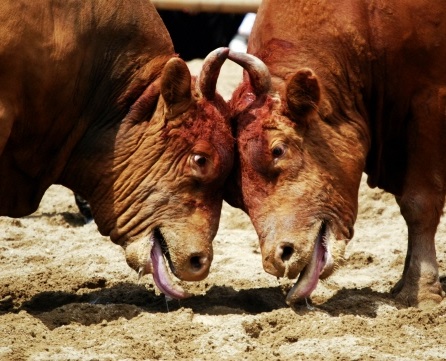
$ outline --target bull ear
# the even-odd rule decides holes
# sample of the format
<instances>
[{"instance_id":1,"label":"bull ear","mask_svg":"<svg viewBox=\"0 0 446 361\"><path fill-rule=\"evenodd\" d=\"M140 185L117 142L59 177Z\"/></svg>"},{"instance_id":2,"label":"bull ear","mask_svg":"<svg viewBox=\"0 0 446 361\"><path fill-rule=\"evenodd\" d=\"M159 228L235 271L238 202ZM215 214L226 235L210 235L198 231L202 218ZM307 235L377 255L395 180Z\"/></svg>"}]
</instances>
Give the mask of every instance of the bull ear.
<instances>
[{"instance_id":1,"label":"bull ear","mask_svg":"<svg viewBox=\"0 0 446 361\"><path fill-rule=\"evenodd\" d=\"M166 64L163 70L161 78L161 94L165 102L166 110L166 118L169 119L173 118L188 109L192 101L191 86L191 75L185 62L179 58L171 58Z\"/></svg>"},{"instance_id":2,"label":"bull ear","mask_svg":"<svg viewBox=\"0 0 446 361\"><path fill-rule=\"evenodd\" d=\"M296 117L304 117L312 111L315 110L320 100L320 87L316 76L311 69L304 68L295 73L288 83L286 91L286 100L289 111Z\"/></svg>"}]
</instances>

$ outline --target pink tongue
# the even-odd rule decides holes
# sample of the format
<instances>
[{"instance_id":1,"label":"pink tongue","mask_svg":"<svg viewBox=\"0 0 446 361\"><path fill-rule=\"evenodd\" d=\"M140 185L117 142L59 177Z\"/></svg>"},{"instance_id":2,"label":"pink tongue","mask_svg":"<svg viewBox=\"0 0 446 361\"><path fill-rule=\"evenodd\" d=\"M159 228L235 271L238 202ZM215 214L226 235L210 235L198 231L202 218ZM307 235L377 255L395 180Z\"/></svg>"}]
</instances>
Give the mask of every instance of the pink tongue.
<instances>
[{"instance_id":1,"label":"pink tongue","mask_svg":"<svg viewBox=\"0 0 446 361\"><path fill-rule=\"evenodd\" d=\"M177 299L181 299L189 297L191 295L178 286L173 284L169 274L168 273L162 252L161 248L158 242L155 240L152 247L151 254L151 258L153 269L153 278L156 285L162 293L164 293L168 297Z\"/></svg>"},{"instance_id":2,"label":"pink tongue","mask_svg":"<svg viewBox=\"0 0 446 361\"><path fill-rule=\"evenodd\" d=\"M316 287L318 283L319 277L323 268L325 264L324 258L325 250L320 239L316 243L313 253L312 258L309 264L305 267L296 283L288 293L286 300L287 304L292 304L302 299L309 297Z\"/></svg>"}]
</instances>

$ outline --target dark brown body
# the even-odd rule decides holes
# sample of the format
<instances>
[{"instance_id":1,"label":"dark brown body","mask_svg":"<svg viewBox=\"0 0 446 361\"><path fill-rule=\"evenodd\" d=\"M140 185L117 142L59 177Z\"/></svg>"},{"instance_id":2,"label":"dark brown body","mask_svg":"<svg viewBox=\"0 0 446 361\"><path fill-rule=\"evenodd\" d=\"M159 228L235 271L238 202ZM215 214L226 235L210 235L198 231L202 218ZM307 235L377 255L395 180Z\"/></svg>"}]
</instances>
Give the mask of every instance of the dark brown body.
<instances>
[{"instance_id":1,"label":"dark brown body","mask_svg":"<svg viewBox=\"0 0 446 361\"><path fill-rule=\"evenodd\" d=\"M444 203L446 182L446 66L446 3L442 1L357 1L353 0L283 1L266 0L262 3L249 41L248 52L262 60L270 71L272 84L268 89L257 89L255 75L247 76L233 97L239 157L227 201L242 208L250 215L260 239L265 270L277 276L301 277L288 296L289 303L309 296L320 278L327 277L343 254L345 245L351 239L357 213L358 191L362 172L367 172L370 186L379 187L395 195L408 226L409 235L408 250L403 276L394 289L401 301L410 305L442 299L435 250L434 238ZM229 56L243 65L238 54Z\"/></svg>"},{"instance_id":2,"label":"dark brown body","mask_svg":"<svg viewBox=\"0 0 446 361\"><path fill-rule=\"evenodd\" d=\"M187 280L198 280L207 276L212 258L212 240L217 231L222 201L221 187L232 165L233 142L227 118L227 105L214 90L219 68L227 55L227 50L218 51L209 58L198 83L190 74L185 63L176 56L168 33L152 4L145 0L37 1L14 1L0 3L0 215L19 217L35 212L45 191L51 184L59 183L82 195L90 204L100 232L125 248L128 263L141 274L153 272L155 280L165 293L173 297L183 297L182 291L176 293L165 272L162 248L176 277Z\"/></svg>"}]
</instances>

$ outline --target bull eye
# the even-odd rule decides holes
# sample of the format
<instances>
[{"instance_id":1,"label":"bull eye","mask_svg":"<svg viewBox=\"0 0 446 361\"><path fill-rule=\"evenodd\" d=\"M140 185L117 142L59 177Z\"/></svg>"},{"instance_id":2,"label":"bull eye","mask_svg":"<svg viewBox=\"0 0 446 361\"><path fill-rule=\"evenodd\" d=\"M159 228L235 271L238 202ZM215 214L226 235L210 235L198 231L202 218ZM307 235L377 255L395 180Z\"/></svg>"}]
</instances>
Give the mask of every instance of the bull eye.
<instances>
[{"instance_id":1,"label":"bull eye","mask_svg":"<svg viewBox=\"0 0 446 361\"><path fill-rule=\"evenodd\" d=\"M284 146L280 144L281 145L277 145L272 148L272 154L274 158L279 158L283 156L285 152L285 148Z\"/></svg>"},{"instance_id":2,"label":"bull eye","mask_svg":"<svg viewBox=\"0 0 446 361\"><path fill-rule=\"evenodd\" d=\"M206 157L205 156L196 154L196 155L193 156L193 160L198 166L202 167L206 165L207 161Z\"/></svg>"}]
</instances>

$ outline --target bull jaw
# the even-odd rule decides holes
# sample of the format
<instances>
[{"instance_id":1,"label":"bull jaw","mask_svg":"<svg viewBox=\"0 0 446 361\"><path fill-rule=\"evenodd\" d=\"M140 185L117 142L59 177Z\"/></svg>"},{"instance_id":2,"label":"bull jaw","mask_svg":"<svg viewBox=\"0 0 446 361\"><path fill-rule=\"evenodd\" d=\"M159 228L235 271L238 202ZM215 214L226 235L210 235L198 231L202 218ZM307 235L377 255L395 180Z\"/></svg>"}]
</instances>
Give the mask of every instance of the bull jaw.
<instances>
[{"instance_id":1,"label":"bull jaw","mask_svg":"<svg viewBox=\"0 0 446 361\"><path fill-rule=\"evenodd\" d=\"M286 299L286 303L291 306L300 300L308 298L317 286L319 278L324 278L330 274L333 267L333 259L328 247L329 235L329 230L327 225L323 223L315 241L315 245L310 263L302 270L298 279L287 295Z\"/></svg>"},{"instance_id":2,"label":"bull jaw","mask_svg":"<svg viewBox=\"0 0 446 361\"><path fill-rule=\"evenodd\" d=\"M160 292L164 293L167 298L174 299L182 299L192 296L178 285L175 284L172 279L166 265L166 261L162 251L161 240L156 237L154 231L151 232L149 245L144 241L144 254L147 250L146 246L150 247L148 254L144 258L144 260L139 268L139 278L145 274L152 274L155 283ZM143 250L139 249L140 253Z\"/></svg>"},{"instance_id":3,"label":"bull jaw","mask_svg":"<svg viewBox=\"0 0 446 361\"><path fill-rule=\"evenodd\" d=\"M177 299L181 299L186 298L192 296L179 286L173 283L166 266L166 263L162 251L161 247L158 241L154 238L151 254L152 272L154 281L156 285L162 293L164 293L166 297Z\"/></svg>"}]
</instances>

